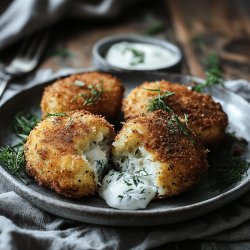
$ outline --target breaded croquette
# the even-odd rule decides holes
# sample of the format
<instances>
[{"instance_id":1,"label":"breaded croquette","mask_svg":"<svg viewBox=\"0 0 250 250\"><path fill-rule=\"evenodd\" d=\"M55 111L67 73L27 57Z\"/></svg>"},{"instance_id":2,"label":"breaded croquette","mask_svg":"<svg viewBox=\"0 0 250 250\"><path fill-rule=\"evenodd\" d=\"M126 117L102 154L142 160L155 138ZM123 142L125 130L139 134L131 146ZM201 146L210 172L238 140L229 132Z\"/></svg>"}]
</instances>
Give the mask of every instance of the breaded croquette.
<instances>
[{"instance_id":1,"label":"breaded croquette","mask_svg":"<svg viewBox=\"0 0 250 250\"><path fill-rule=\"evenodd\" d=\"M113 144L112 155L114 163L118 169L136 177L139 184L139 177L151 179L146 182L151 182L151 186L157 188L157 197L164 198L179 194L189 189L196 184L202 175L208 169L208 163L206 157L207 151L197 139L196 135L183 123L179 117L160 110L148 114L138 116L129 120L124 123L123 127L116 137Z\"/></svg>"},{"instance_id":2,"label":"breaded croquette","mask_svg":"<svg viewBox=\"0 0 250 250\"><path fill-rule=\"evenodd\" d=\"M124 89L120 81L115 77L109 74L98 72L86 72L88 73L75 74L65 78L58 80L51 85L45 88L41 103L41 108L43 117L46 117L47 113L65 112L73 110L85 110L95 114L103 115L108 119L113 119L120 113L121 105Z\"/></svg>"},{"instance_id":3,"label":"breaded croquette","mask_svg":"<svg viewBox=\"0 0 250 250\"><path fill-rule=\"evenodd\" d=\"M167 91L172 92L172 93L164 99L165 104L172 109L175 114L182 116L185 114L188 116L188 125L198 136L203 144L208 145L216 143L223 137L228 121L227 115L223 111L221 105L213 100L212 97L207 94L194 92L183 85L175 84L163 80L158 82L146 82L131 91L131 92L123 102L123 111L125 115L125 118L130 118L147 112L150 100L157 97L160 89L161 94Z\"/></svg>"},{"instance_id":4,"label":"breaded croquette","mask_svg":"<svg viewBox=\"0 0 250 250\"><path fill-rule=\"evenodd\" d=\"M47 117L39 123L31 132L24 147L24 151L27 164L26 167L27 172L32 176L42 185L49 187L61 195L72 198L80 198L84 196L96 194L97 184L106 170L108 162L111 145L115 135L113 127L103 117L84 111L70 111L72 112L54 114Z\"/></svg>"}]
</instances>

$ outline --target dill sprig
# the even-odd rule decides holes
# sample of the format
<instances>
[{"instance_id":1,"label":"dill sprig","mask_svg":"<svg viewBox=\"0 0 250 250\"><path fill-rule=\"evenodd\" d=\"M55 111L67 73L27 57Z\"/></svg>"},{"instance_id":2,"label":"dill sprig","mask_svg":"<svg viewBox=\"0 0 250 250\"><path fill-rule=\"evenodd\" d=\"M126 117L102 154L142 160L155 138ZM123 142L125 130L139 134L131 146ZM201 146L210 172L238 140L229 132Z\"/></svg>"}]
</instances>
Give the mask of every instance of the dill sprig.
<instances>
[{"instance_id":1,"label":"dill sprig","mask_svg":"<svg viewBox=\"0 0 250 250\"><path fill-rule=\"evenodd\" d=\"M20 138L24 140L26 140L28 135L29 135L31 130L35 127L40 120L39 119L37 116L29 112L25 113L24 112L20 112L14 117L13 128L14 133Z\"/></svg>"},{"instance_id":2,"label":"dill sprig","mask_svg":"<svg viewBox=\"0 0 250 250\"><path fill-rule=\"evenodd\" d=\"M222 85L223 83L221 70L219 66L219 60L216 54L212 53L210 53L207 59L204 63L207 68L206 75L206 79L204 83L200 84L198 84L192 87L192 90L198 92L204 92L205 88L211 86L218 85Z\"/></svg>"},{"instance_id":3,"label":"dill sprig","mask_svg":"<svg viewBox=\"0 0 250 250\"><path fill-rule=\"evenodd\" d=\"M123 52L124 53L128 52L127 51L131 52L133 57L132 58L131 63L130 61L130 66L134 66L138 64L143 63L145 59L145 53L142 51L134 48L128 47L126 47Z\"/></svg>"},{"instance_id":4,"label":"dill sprig","mask_svg":"<svg viewBox=\"0 0 250 250\"><path fill-rule=\"evenodd\" d=\"M250 162L243 158L243 154L247 147L247 141L237 138L232 132L231 134L227 133L223 141L218 145L218 149L212 151L209 156L210 170L210 176L214 184L214 187L220 189L218 190L223 190L238 182L246 175L248 170L250 166Z\"/></svg>"},{"instance_id":5,"label":"dill sprig","mask_svg":"<svg viewBox=\"0 0 250 250\"><path fill-rule=\"evenodd\" d=\"M178 133L183 134L187 137L194 143L195 143L195 141L192 134L188 128L188 115L184 114L184 120L185 124L181 121L180 121L179 117L175 114L173 114L171 118L168 122L168 123L170 130L171 133Z\"/></svg>"},{"instance_id":6,"label":"dill sprig","mask_svg":"<svg viewBox=\"0 0 250 250\"><path fill-rule=\"evenodd\" d=\"M148 105L147 110L148 112L152 112L158 110L163 110L169 112L173 112L173 110L165 103L167 98L175 94L174 92L166 91L162 91L159 86L159 83L156 89L153 89L143 88L144 90L156 92L158 93L157 97L150 98L148 101Z\"/></svg>"},{"instance_id":7,"label":"dill sprig","mask_svg":"<svg viewBox=\"0 0 250 250\"><path fill-rule=\"evenodd\" d=\"M244 175L246 175L250 165L250 162L248 162L244 159L242 157L230 155L221 162L219 164L215 162L213 168L214 166L214 176L215 180L219 185L219 189L224 189L240 181Z\"/></svg>"},{"instance_id":8,"label":"dill sprig","mask_svg":"<svg viewBox=\"0 0 250 250\"><path fill-rule=\"evenodd\" d=\"M6 167L10 172L14 174L22 167L24 167L25 163L24 154L23 149L17 149L9 146L7 147L0 148L0 163Z\"/></svg>"},{"instance_id":9,"label":"dill sprig","mask_svg":"<svg viewBox=\"0 0 250 250\"><path fill-rule=\"evenodd\" d=\"M165 28L164 23L160 21L157 21L155 22L148 27L148 28L145 32L146 35L148 35L152 36L157 34L163 32Z\"/></svg>"},{"instance_id":10,"label":"dill sprig","mask_svg":"<svg viewBox=\"0 0 250 250\"><path fill-rule=\"evenodd\" d=\"M93 104L97 102L102 96L104 92L103 82L99 83L101 84L92 85L92 84L87 86L87 89L90 90L90 93L86 93L80 94L76 96L72 99L72 102L78 99L79 98L84 98L83 106L88 106ZM82 84L85 84L81 86L83 86L86 84L84 83Z\"/></svg>"},{"instance_id":11,"label":"dill sprig","mask_svg":"<svg viewBox=\"0 0 250 250\"><path fill-rule=\"evenodd\" d=\"M172 114L172 115L171 119L167 122L170 128L170 132L175 133L181 133L185 135L187 137L194 143L195 141L192 134L189 130L188 123L188 115L184 114L184 118L185 126L183 123L170 107L166 104L166 99L170 96L174 95L175 93L174 92L166 91L165 92L160 89L159 84L158 85L156 89L152 89L144 88L144 90L157 92L158 96L151 98L148 99L147 113L148 112L152 112L158 110L162 110Z\"/></svg>"}]
</instances>

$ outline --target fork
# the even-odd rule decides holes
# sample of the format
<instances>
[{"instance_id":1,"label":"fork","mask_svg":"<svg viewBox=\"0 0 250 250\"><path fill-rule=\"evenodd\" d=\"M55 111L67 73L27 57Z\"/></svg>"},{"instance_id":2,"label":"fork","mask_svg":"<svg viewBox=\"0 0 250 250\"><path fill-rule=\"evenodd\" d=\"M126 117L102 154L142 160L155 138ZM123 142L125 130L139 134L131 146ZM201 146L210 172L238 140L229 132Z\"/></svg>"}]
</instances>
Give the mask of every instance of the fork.
<instances>
[{"instance_id":1,"label":"fork","mask_svg":"<svg viewBox=\"0 0 250 250\"><path fill-rule=\"evenodd\" d=\"M4 69L5 76L3 80L0 84L0 100L7 86L11 79L22 76L30 72L35 69L38 64L44 50L47 44L49 36L47 31L44 31L28 36L22 44L16 55L9 65Z\"/></svg>"}]
</instances>

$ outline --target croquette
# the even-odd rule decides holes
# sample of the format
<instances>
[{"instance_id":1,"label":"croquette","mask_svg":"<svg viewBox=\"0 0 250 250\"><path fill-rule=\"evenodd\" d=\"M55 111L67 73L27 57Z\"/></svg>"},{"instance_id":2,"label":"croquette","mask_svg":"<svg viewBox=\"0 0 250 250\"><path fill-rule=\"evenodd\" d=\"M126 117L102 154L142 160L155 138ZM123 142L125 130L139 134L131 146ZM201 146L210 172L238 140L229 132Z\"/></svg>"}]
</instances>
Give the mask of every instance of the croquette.
<instances>
[{"instance_id":1,"label":"croquette","mask_svg":"<svg viewBox=\"0 0 250 250\"><path fill-rule=\"evenodd\" d=\"M86 72L88 73L75 74L65 78L58 80L51 85L45 88L41 102L41 107L43 118L49 113L67 112L73 110L85 110L95 114L103 115L106 119L110 120L115 119L120 112L124 89L119 79L110 74L98 72Z\"/></svg>"},{"instance_id":2,"label":"croquette","mask_svg":"<svg viewBox=\"0 0 250 250\"><path fill-rule=\"evenodd\" d=\"M147 113L150 102L153 98L156 98L159 94L158 90L160 89L160 95L164 94L167 90L172 93L164 99L165 104L173 110L173 112L180 116L187 115L189 128L193 130L198 136L201 141L204 145L209 145L214 144L220 140L223 136L228 123L228 119L220 104L215 102L212 97L207 94L194 92L184 85L174 84L163 80L158 82L146 82L135 88L131 92L123 102L123 106L122 108L126 119L139 115L143 113Z\"/></svg>"},{"instance_id":3,"label":"croquette","mask_svg":"<svg viewBox=\"0 0 250 250\"><path fill-rule=\"evenodd\" d=\"M49 187L65 197L76 198L80 198L86 196L95 194L99 180L101 179L108 167L108 161L112 142L114 138L115 134L113 126L106 121L103 117L80 110L64 113L54 114L43 119L31 132L24 147L24 151L26 160L26 169L29 174L34 177L39 184Z\"/></svg>"},{"instance_id":4,"label":"croquette","mask_svg":"<svg viewBox=\"0 0 250 250\"><path fill-rule=\"evenodd\" d=\"M165 198L177 195L189 189L195 185L206 171L208 167L207 156L207 151L197 138L194 132L188 128L185 122L181 122L181 117L160 110L151 113L137 116L126 121L121 130L115 138L112 150L112 158L118 170L125 172L133 176L151 177L151 185L157 188L157 198Z\"/></svg>"}]
</instances>

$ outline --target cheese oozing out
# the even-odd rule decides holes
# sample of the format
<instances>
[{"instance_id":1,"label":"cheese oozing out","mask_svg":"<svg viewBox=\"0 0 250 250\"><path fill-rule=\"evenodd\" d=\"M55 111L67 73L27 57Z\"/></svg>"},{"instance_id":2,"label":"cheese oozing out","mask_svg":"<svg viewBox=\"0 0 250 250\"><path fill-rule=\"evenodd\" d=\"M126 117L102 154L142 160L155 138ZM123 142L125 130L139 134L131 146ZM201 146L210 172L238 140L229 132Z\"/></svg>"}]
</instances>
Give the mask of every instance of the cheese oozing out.
<instances>
[{"instance_id":1,"label":"cheese oozing out","mask_svg":"<svg viewBox=\"0 0 250 250\"><path fill-rule=\"evenodd\" d=\"M101 188L99 190L99 194L106 202L109 206L114 208L121 209L131 210L142 209L146 208L149 203L157 194L157 189L154 182L156 173L158 166L154 165L158 163L152 161L151 155L142 147L138 147L133 153L129 153L125 154L119 156L114 159L116 166L121 170L119 171L111 170L103 179Z\"/></svg>"},{"instance_id":2,"label":"cheese oozing out","mask_svg":"<svg viewBox=\"0 0 250 250\"><path fill-rule=\"evenodd\" d=\"M94 141L90 144L88 150L84 151L82 157L82 158L89 163L93 170L95 174L95 179L96 183L98 183L100 179L101 180L103 176L108 170L108 163L110 148L108 141L107 143L107 138L104 137L102 133L98 133L98 134Z\"/></svg>"}]
</instances>

